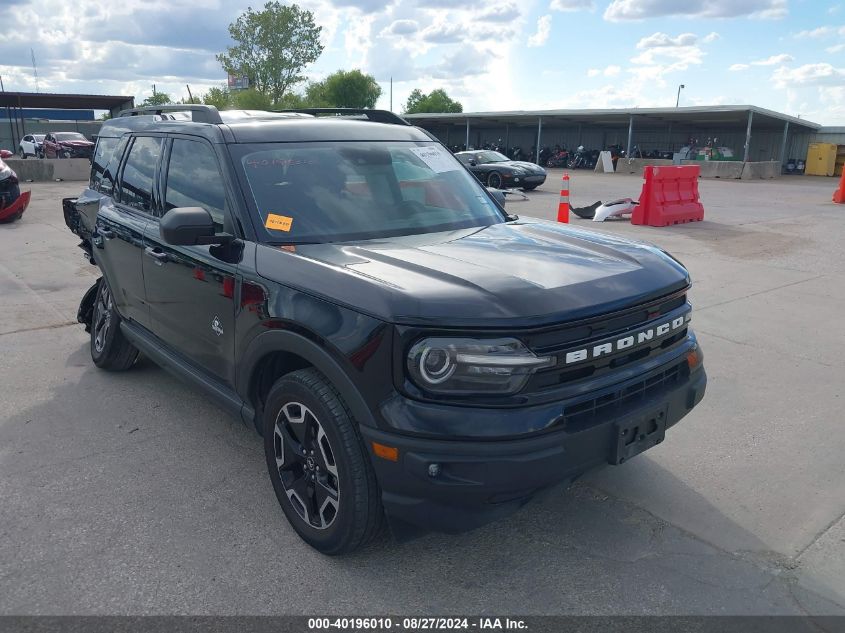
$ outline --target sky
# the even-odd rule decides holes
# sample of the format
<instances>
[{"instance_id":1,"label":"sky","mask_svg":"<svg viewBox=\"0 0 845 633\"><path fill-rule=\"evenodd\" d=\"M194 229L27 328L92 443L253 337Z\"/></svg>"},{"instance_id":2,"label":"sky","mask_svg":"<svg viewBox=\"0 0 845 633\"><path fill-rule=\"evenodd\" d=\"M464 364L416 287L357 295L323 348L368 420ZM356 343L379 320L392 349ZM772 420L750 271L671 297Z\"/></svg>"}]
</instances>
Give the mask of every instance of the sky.
<instances>
[{"instance_id":1,"label":"sky","mask_svg":"<svg viewBox=\"0 0 845 633\"><path fill-rule=\"evenodd\" d=\"M845 125L845 0L302 0L297 4L313 12L326 50L306 74L316 81L336 70L358 68L376 77L384 91L377 107L390 108L390 77L393 81L393 109L400 112L411 90L443 88L469 111L674 106L681 83L680 105L753 104L826 125ZM226 81L215 55L231 44L226 27L248 6L259 8L264 0L120 0L0 0L0 73L6 90L35 91L30 47L35 51L39 91L133 95L140 101L156 89L181 99L188 83L195 95Z\"/></svg>"}]
</instances>

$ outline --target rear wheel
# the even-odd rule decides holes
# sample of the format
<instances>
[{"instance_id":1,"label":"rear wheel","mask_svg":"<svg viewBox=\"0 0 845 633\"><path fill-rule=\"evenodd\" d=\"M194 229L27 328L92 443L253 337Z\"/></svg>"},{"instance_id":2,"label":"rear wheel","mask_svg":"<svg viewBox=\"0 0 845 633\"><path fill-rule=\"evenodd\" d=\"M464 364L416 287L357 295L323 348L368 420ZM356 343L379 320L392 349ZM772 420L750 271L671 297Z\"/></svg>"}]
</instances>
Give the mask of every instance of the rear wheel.
<instances>
[{"instance_id":1,"label":"rear wheel","mask_svg":"<svg viewBox=\"0 0 845 633\"><path fill-rule=\"evenodd\" d=\"M350 552L362 546L377 534L383 522L380 494L373 470L357 429L357 425L335 388L315 369L303 369L281 377L269 391L264 410L264 439L266 461L275 493L289 522L302 539L322 553L332 555Z\"/></svg>"},{"instance_id":2,"label":"rear wheel","mask_svg":"<svg viewBox=\"0 0 845 633\"><path fill-rule=\"evenodd\" d=\"M92 316L90 346L92 359L97 367L111 371L122 371L128 369L136 362L139 352L125 337L120 330L120 317L115 309L111 291L104 277L100 280Z\"/></svg>"}]
</instances>

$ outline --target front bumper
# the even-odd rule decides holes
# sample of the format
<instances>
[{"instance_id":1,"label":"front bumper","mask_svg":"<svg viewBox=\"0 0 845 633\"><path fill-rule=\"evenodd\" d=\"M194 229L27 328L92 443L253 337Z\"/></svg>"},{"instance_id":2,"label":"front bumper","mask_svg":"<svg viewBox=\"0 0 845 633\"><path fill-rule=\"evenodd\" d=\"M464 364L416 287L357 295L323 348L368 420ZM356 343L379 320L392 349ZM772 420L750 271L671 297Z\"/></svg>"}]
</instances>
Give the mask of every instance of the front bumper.
<instances>
[{"instance_id":1,"label":"front bumper","mask_svg":"<svg viewBox=\"0 0 845 633\"><path fill-rule=\"evenodd\" d=\"M30 200L31 192L25 192L21 193L18 185L15 185L4 191L0 192L0 221L6 220L18 214L22 214L28 206Z\"/></svg>"},{"instance_id":2,"label":"front bumper","mask_svg":"<svg viewBox=\"0 0 845 633\"><path fill-rule=\"evenodd\" d=\"M524 439L502 440L450 440L418 438L361 426L382 491L383 506L391 521L452 533L472 529L513 512L543 489L574 479L588 470L606 463L619 463L661 441L665 430L674 425L701 401L705 391L707 376L700 364L696 369L687 372L659 396L642 399L636 406L598 416L591 424L577 423ZM661 432L631 443L619 438L636 428L655 422L659 417ZM398 461L390 461L373 454L373 442L398 449ZM460 407L452 414L465 420L484 411ZM512 409L512 416L520 416L524 412Z\"/></svg>"},{"instance_id":3,"label":"front bumper","mask_svg":"<svg viewBox=\"0 0 845 633\"><path fill-rule=\"evenodd\" d=\"M503 174L503 185L511 187L534 187L542 185L546 179L546 174L540 174L519 175L509 174Z\"/></svg>"}]
</instances>

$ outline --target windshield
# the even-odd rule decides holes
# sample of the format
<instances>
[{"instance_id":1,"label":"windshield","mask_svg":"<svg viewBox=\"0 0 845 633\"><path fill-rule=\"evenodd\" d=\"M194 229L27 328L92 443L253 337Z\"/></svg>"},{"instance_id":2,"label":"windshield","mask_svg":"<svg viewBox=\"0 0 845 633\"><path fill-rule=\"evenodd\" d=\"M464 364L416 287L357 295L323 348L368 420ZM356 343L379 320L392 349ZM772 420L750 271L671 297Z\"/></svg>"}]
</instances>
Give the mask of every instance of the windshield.
<instances>
[{"instance_id":1,"label":"windshield","mask_svg":"<svg viewBox=\"0 0 845 633\"><path fill-rule=\"evenodd\" d=\"M81 133L71 132L60 132L54 134L55 138L59 141L88 141Z\"/></svg>"},{"instance_id":2,"label":"windshield","mask_svg":"<svg viewBox=\"0 0 845 633\"><path fill-rule=\"evenodd\" d=\"M46 135L40 134L32 135L36 142L41 142L44 140L45 136Z\"/></svg>"},{"instance_id":3,"label":"windshield","mask_svg":"<svg viewBox=\"0 0 845 633\"><path fill-rule=\"evenodd\" d=\"M478 164L494 163L506 161L511 160L499 152L493 151L484 151L477 154L476 160Z\"/></svg>"},{"instance_id":4,"label":"windshield","mask_svg":"<svg viewBox=\"0 0 845 633\"><path fill-rule=\"evenodd\" d=\"M441 145L431 142L361 142L282 143L233 146L244 172L268 241L280 243L319 243L382 238L486 226L505 221L504 215L476 179Z\"/></svg>"}]
</instances>

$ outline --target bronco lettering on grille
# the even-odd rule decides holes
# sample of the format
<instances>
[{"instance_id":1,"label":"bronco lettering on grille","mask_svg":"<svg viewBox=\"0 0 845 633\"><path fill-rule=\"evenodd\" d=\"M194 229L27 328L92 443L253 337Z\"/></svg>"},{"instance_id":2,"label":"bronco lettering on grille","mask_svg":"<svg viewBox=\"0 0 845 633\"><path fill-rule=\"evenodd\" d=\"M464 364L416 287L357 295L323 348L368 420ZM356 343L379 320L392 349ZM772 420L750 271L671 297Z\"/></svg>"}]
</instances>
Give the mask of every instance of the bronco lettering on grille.
<instances>
[{"instance_id":1,"label":"bronco lettering on grille","mask_svg":"<svg viewBox=\"0 0 845 633\"><path fill-rule=\"evenodd\" d=\"M691 316L688 312L686 315L679 316L671 320L633 333L623 337L601 341L591 346L567 352L565 356L565 365L571 365L587 361L617 352L627 350L634 350L643 345L664 337L669 334L685 327Z\"/></svg>"}]
</instances>

